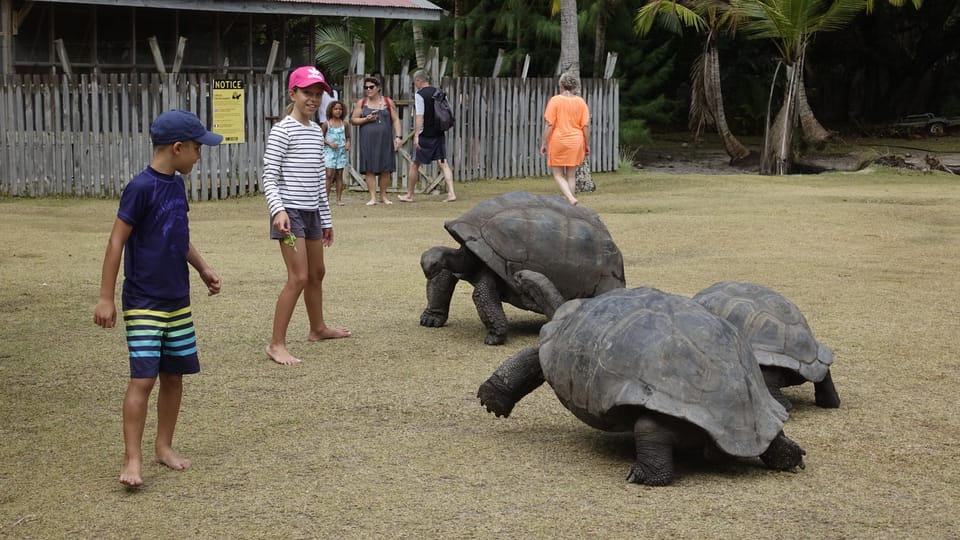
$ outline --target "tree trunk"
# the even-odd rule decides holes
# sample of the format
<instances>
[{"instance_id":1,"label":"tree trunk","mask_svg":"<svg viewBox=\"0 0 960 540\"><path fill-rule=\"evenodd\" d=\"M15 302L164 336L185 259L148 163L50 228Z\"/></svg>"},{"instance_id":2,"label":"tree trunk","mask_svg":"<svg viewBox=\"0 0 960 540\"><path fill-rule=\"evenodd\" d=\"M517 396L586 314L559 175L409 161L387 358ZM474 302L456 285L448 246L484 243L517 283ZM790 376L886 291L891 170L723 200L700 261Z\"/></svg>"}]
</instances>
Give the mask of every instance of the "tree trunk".
<instances>
[{"instance_id":1,"label":"tree trunk","mask_svg":"<svg viewBox=\"0 0 960 540\"><path fill-rule=\"evenodd\" d=\"M605 59L604 57L606 44L607 24L607 15L606 6L610 4L609 0L601 0L601 6L598 13L595 31L595 43L593 63L593 77L598 78L602 77L605 65Z\"/></svg>"},{"instance_id":2,"label":"tree trunk","mask_svg":"<svg viewBox=\"0 0 960 540\"><path fill-rule=\"evenodd\" d=\"M568 72L579 78L580 74L579 55L579 45L577 25L577 7L576 0L561 0L560 19L561 40L560 63L560 72Z\"/></svg>"},{"instance_id":3,"label":"tree trunk","mask_svg":"<svg viewBox=\"0 0 960 540\"><path fill-rule=\"evenodd\" d=\"M580 75L579 56L579 41L577 27L577 9L576 0L561 0L560 18L561 22L561 43L560 66L561 72L569 72L579 79ZM576 170L576 192L592 191L596 189L587 159ZM580 94L582 89L578 86L576 94Z\"/></svg>"},{"instance_id":4,"label":"tree trunk","mask_svg":"<svg viewBox=\"0 0 960 540\"><path fill-rule=\"evenodd\" d=\"M767 138L767 142L761 163L761 174L776 175L790 174L793 160L792 152L793 132L797 122L797 103L799 99L799 75L802 71L803 55L802 52L796 66L786 66L786 82L784 92L784 100Z\"/></svg>"},{"instance_id":5,"label":"tree trunk","mask_svg":"<svg viewBox=\"0 0 960 540\"><path fill-rule=\"evenodd\" d=\"M466 34L465 27L466 5L466 0L456 0L454 6L454 55L453 72L454 76L464 76L468 75L465 63L461 60L463 57L463 46Z\"/></svg>"},{"instance_id":6,"label":"tree trunk","mask_svg":"<svg viewBox=\"0 0 960 540\"><path fill-rule=\"evenodd\" d=\"M423 68L426 63L426 54L424 48L424 41L422 23L418 21L411 21L414 45L417 67Z\"/></svg>"},{"instance_id":7,"label":"tree trunk","mask_svg":"<svg viewBox=\"0 0 960 540\"><path fill-rule=\"evenodd\" d=\"M718 51L714 42L710 39L710 44L704 59L704 75L703 79L705 96L718 133L721 137L725 149L731 160L731 164L741 161L750 155L750 151L733 135L726 121L721 86Z\"/></svg>"},{"instance_id":8,"label":"tree trunk","mask_svg":"<svg viewBox=\"0 0 960 540\"><path fill-rule=\"evenodd\" d=\"M803 129L804 136L811 142L815 144L821 144L825 142L830 138L830 134L818 121L808 102L805 89L805 85L801 76L799 82L798 105L798 111L801 125Z\"/></svg>"}]
</instances>

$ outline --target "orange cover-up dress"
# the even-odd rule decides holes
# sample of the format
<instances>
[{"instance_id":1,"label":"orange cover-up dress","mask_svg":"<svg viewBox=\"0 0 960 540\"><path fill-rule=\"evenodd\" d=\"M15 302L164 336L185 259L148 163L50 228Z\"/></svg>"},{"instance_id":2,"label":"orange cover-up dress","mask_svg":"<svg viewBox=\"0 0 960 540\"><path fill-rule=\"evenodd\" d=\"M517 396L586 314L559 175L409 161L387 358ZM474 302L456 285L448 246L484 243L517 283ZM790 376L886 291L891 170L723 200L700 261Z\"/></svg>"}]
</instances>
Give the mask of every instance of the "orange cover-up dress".
<instances>
[{"instance_id":1,"label":"orange cover-up dress","mask_svg":"<svg viewBox=\"0 0 960 540\"><path fill-rule=\"evenodd\" d=\"M544 118L553 127L548 141L548 165L552 167L578 166L585 160L585 142L583 130L589 123L590 118L588 106L580 96L574 96L556 95L550 99L545 109Z\"/></svg>"}]
</instances>

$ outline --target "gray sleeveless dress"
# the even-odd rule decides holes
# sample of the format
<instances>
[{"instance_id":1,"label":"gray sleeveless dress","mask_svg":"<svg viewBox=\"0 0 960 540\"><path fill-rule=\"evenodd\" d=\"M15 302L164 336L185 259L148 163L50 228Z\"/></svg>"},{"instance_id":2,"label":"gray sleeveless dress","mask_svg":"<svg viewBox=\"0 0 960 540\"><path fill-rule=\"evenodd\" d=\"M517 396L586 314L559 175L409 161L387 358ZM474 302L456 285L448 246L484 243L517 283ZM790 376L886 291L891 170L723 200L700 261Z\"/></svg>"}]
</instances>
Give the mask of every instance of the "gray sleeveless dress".
<instances>
[{"instance_id":1,"label":"gray sleeveless dress","mask_svg":"<svg viewBox=\"0 0 960 540\"><path fill-rule=\"evenodd\" d=\"M386 108L380 110L370 109L365 102L361 111L362 117L374 112L378 115L377 121L363 124L359 126L359 172L364 173L396 172L396 157L393 146L394 135L390 111Z\"/></svg>"}]
</instances>

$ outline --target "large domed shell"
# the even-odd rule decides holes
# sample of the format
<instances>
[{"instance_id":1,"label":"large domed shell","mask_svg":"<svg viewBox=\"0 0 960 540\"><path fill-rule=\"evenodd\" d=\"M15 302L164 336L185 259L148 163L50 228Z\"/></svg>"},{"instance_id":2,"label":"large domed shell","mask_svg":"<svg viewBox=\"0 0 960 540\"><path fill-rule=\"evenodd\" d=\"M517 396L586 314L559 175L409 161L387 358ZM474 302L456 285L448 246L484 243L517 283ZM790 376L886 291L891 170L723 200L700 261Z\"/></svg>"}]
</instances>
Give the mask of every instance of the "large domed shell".
<instances>
[{"instance_id":1,"label":"large domed shell","mask_svg":"<svg viewBox=\"0 0 960 540\"><path fill-rule=\"evenodd\" d=\"M725 281L714 284L695 295L693 299L718 316L725 319L738 328L753 349L758 362L764 366L782 367L798 373L805 379L812 382L823 381L834 361L833 351L818 343L806 319L795 304L775 291L754 283Z\"/></svg>"},{"instance_id":2,"label":"large domed shell","mask_svg":"<svg viewBox=\"0 0 960 540\"><path fill-rule=\"evenodd\" d=\"M691 422L706 431L726 453L737 456L756 456L764 452L780 431L787 416L785 409L770 396L754 356L734 328L690 299L648 288L614 290L594 298L566 302L541 330L539 355L545 378L562 402L581 419L600 429L609 428L611 421L624 407L642 407Z\"/></svg>"},{"instance_id":3,"label":"large domed shell","mask_svg":"<svg viewBox=\"0 0 960 540\"><path fill-rule=\"evenodd\" d=\"M511 192L482 202L460 217L445 223L445 227L454 238L472 252L507 283L515 287L514 274L523 269L538 271L548 277L565 298L591 297L608 290L625 286L622 255L597 213L581 206L573 206L561 197L537 195L524 192Z\"/></svg>"}]
</instances>

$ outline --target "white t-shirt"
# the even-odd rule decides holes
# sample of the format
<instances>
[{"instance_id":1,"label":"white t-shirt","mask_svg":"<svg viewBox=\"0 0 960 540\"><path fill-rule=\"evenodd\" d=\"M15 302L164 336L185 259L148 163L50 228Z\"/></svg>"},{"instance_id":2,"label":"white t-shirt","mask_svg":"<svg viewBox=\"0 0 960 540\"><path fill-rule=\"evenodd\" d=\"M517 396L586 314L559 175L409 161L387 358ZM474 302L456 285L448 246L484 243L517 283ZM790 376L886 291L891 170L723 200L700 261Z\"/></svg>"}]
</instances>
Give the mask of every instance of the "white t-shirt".
<instances>
[{"instance_id":1,"label":"white t-shirt","mask_svg":"<svg viewBox=\"0 0 960 540\"><path fill-rule=\"evenodd\" d=\"M320 106L317 113L318 119L318 123L322 124L326 122L326 112L327 108L332 101L338 100L338 92L334 89L331 94L325 92L322 97Z\"/></svg>"}]
</instances>

